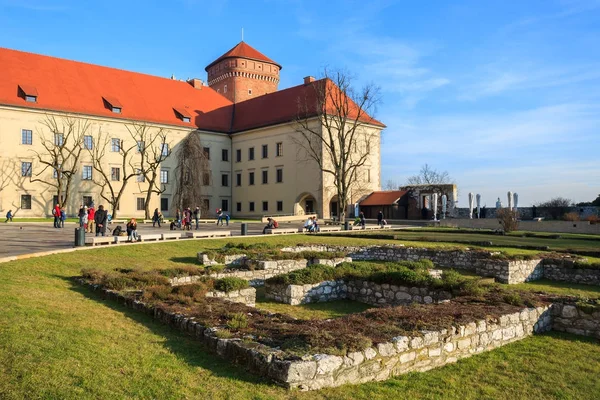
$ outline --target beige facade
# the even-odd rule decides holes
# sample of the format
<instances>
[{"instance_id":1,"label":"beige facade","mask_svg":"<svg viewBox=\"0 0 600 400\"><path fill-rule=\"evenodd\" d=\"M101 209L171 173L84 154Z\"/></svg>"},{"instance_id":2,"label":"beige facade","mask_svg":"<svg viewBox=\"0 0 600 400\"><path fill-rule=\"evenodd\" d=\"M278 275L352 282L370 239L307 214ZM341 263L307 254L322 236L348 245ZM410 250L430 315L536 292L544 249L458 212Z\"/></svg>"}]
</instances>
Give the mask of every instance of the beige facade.
<instances>
[{"instance_id":1,"label":"beige facade","mask_svg":"<svg viewBox=\"0 0 600 400\"><path fill-rule=\"evenodd\" d=\"M218 207L227 209L233 217L258 217L263 215L296 214L313 211L324 217L331 217L330 204L336 200L331 176L321 172L316 163L308 157L299 142L294 122L231 134L205 132L175 126L152 124L153 129L163 128L168 131L168 141L172 154L160 167L167 172L167 183L161 184L165 191L160 195L153 195L149 208L161 208L165 216L174 214L173 198L176 188L176 171L178 146L182 139L192 132L201 135L202 146L210 148L210 185L203 190L209 203L210 217ZM2 168L0 180L0 212L4 214L11 209L17 218L50 216L56 189L42 182L30 182L45 167L37 161L36 152L44 153L40 138L40 134L51 134L42 122L49 116L59 119L64 118L66 114L0 105L0 164ZM66 211L70 215L76 214L80 204L91 198L96 205L108 203L100 197L101 187L95 183L97 172L92 170L92 180L84 179L84 169L92 166L91 155L87 150L82 152ZM89 134L95 139L100 130L111 138L121 139L124 147L134 144L127 127L132 128L133 121L72 114L69 116L90 122ZM371 144L370 160L364 169L361 182L350 195L350 203L380 187L379 128L372 128L377 145ZM117 213L121 217L144 217L144 211L138 199L145 198L146 182L139 182L136 176L129 180ZM117 168L122 169L122 158L119 153L107 149L105 161L106 169ZM31 162L31 177L22 175L23 162ZM23 130L31 131L31 144L23 144ZM52 171L48 169L41 178L52 179ZM30 196L30 208L26 208L28 200L21 196ZM131 168L135 168L135 154ZM120 182L113 182L117 189ZM250 152L255 155L250 160Z\"/></svg>"}]
</instances>

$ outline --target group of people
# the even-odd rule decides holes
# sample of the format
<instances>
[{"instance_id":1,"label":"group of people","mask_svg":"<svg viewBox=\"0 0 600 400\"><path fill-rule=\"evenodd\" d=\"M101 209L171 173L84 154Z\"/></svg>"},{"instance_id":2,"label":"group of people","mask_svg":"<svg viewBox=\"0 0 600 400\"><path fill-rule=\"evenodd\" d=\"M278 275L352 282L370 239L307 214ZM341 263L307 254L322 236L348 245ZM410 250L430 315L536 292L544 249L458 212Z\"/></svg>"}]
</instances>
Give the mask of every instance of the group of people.
<instances>
[{"instance_id":1,"label":"group of people","mask_svg":"<svg viewBox=\"0 0 600 400\"><path fill-rule=\"evenodd\" d=\"M64 228L64 223L66 219L66 213L63 207L62 209L59 204L56 204L52 211L52 214L54 218L54 228ZM11 215L10 219L12 222L12 213L10 210L9 212ZM7 214L7 222L9 218Z\"/></svg>"},{"instance_id":2,"label":"group of people","mask_svg":"<svg viewBox=\"0 0 600 400\"><path fill-rule=\"evenodd\" d=\"M217 216L217 225L223 226L223 220L225 220L227 226L229 226L230 216L228 213L223 212L223 210L222 209L218 209L216 210Z\"/></svg>"},{"instance_id":3,"label":"group of people","mask_svg":"<svg viewBox=\"0 0 600 400\"><path fill-rule=\"evenodd\" d=\"M99 205L97 211L92 203L89 207L85 205L81 205L78 214L80 228L84 228L86 233L95 233L96 236L105 236L107 224L109 220L109 216L103 205Z\"/></svg>"},{"instance_id":4,"label":"group of people","mask_svg":"<svg viewBox=\"0 0 600 400\"><path fill-rule=\"evenodd\" d=\"M303 227L309 232L319 232L319 224L317 219L316 216L314 216L308 218Z\"/></svg>"}]
</instances>

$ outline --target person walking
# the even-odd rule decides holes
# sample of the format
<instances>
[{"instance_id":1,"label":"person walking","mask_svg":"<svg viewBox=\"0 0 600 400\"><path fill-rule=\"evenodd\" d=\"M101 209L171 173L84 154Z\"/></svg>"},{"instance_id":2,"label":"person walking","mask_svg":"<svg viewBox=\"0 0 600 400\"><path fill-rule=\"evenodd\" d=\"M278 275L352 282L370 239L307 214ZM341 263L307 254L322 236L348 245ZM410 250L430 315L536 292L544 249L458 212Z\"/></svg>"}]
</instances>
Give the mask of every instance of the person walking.
<instances>
[{"instance_id":1,"label":"person walking","mask_svg":"<svg viewBox=\"0 0 600 400\"><path fill-rule=\"evenodd\" d=\"M193 214L193 215L195 222L195 229L198 230L199 228L199 221L201 212L199 206L197 206L194 211Z\"/></svg>"},{"instance_id":2,"label":"person walking","mask_svg":"<svg viewBox=\"0 0 600 400\"><path fill-rule=\"evenodd\" d=\"M225 217L226 225L229 226L230 216L228 213L225 213Z\"/></svg>"},{"instance_id":3,"label":"person walking","mask_svg":"<svg viewBox=\"0 0 600 400\"><path fill-rule=\"evenodd\" d=\"M13 215L12 210L9 210L6 215L6 219L5 223L10 222L8 221L13 222Z\"/></svg>"},{"instance_id":4,"label":"person walking","mask_svg":"<svg viewBox=\"0 0 600 400\"><path fill-rule=\"evenodd\" d=\"M89 207L88 212L88 227L87 231L90 233L92 233L94 232L95 224L95 212L96 212L93 204Z\"/></svg>"},{"instance_id":5,"label":"person walking","mask_svg":"<svg viewBox=\"0 0 600 400\"><path fill-rule=\"evenodd\" d=\"M155 227L157 223L159 228L161 227L161 225L160 213L157 207L154 211L154 213L152 219L153 223L153 227Z\"/></svg>"},{"instance_id":6,"label":"person walking","mask_svg":"<svg viewBox=\"0 0 600 400\"><path fill-rule=\"evenodd\" d=\"M177 208L175 217L176 227L180 229L182 228L181 223L181 213L179 208Z\"/></svg>"},{"instance_id":7,"label":"person walking","mask_svg":"<svg viewBox=\"0 0 600 400\"><path fill-rule=\"evenodd\" d=\"M60 227L63 228L64 228L64 224L66 219L66 213L64 209L65 208L61 208L60 213Z\"/></svg>"},{"instance_id":8,"label":"person walking","mask_svg":"<svg viewBox=\"0 0 600 400\"><path fill-rule=\"evenodd\" d=\"M129 242L136 241L138 241L137 227L137 223L135 218L133 218L127 223L126 227L128 239Z\"/></svg>"},{"instance_id":9,"label":"person walking","mask_svg":"<svg viewBox=\"0 0 600 400\"><path fill-rule=\"evenodd\" d=\"M191 230L191 211L189 207L188 207L183 211L184 219L184 226L185 230Z\"/></svg>"},{"instance_id":10,"label":"person walking","mask_svg":"<svg viewBox=\"0 0 600 400\"><path fill-rule=\"evenodd\" d=\"M223 220L222 222L223 217L223 213L222 209L218 209L217 214L217 225L221 224L220 225L222 226L223 224Z\"/></svg>"},{"instance_id":11,"label":"person walking","mask_svg":"<svg viewBox=\"0 0 600 400\"><path fill-rule=\"evenodd\" d=\"M54 218L54 228L58 228L60 227L59 222L60 224L60 205L58 204L56 204L52 212L52 214Z\"/></svg>"},{"instance_id":12,"label":"person walking","mask_svg":"<svg viewBox=\"0 0 600 400\"><path fill-rule=\"evenodd\" d=\"M359 216L360 220L360 224L363 230L364 228L365 230L366 220L363 212L360 212Z\"/></svg>"},{"instance_id":13,"label":"person walking","mask_svg":"<svg viewBox=\"0 0 600 400\"><path fill-rule=\"evenodd\" d=\"M100 235L105 236L107 220L108 218L107 213L104 209L103 205L99 205L98 209L95 213L95 218L94 216L96 227L96 236Z\"/></svg>"},{"instance_id":14,"label":"person walking","mask_svg":"<svg viewBox=\"0 0 600 400\"><path fill-rule=\"evenodd\" d=\"M377 222L380 227L383 223L383 212L380 210L377 215Z\"/></svg>"}]
</instances>

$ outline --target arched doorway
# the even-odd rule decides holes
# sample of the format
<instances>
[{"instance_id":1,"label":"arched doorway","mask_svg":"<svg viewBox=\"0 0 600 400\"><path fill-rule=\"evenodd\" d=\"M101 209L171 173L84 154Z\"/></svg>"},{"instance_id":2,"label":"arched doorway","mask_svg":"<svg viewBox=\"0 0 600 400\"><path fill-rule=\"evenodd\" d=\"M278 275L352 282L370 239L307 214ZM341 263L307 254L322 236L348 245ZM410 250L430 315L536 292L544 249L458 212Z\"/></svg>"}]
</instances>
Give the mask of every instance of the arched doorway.
<instances>
[{"instance_id":1,"label":"arched doorway","mask_svg":"<svg viewBox=\"0 0 600 400\"><path fill-rule=\"evenodd\" d=\"M330 218L338 220L341 210L338 209L339 205L338 196L336 195L331 198L331 199L329 203L329 212Z\"/></svg>"},{"instance_id":2,"label":"arched doorway","mask_svg":"<svg viewBox=\"0 0 600 400\"><path fill-rule=\"evenodd\" d=\"M302 215L314 213L317 213L318 207L317 209L318 204L315 198L312 194L306 192L301 194L296 198L296 202L294 208L294 213L297 215Z\"/></svg>"}]
</instances>

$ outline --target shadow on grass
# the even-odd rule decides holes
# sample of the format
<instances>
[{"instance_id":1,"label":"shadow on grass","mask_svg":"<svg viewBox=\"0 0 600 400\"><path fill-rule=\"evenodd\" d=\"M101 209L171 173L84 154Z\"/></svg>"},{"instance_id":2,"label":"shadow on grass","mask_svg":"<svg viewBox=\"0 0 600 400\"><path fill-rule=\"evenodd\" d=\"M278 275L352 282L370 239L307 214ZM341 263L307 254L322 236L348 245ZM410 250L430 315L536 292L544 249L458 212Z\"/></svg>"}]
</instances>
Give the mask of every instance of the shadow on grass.
<instances>
[{"instance_id":1,"label":"shadow on grass","mask_svg":"<svg viewBox=\"0 0 600 400\"><path fill-rule=\"evenodd\" d=\"M190 264L195 265L199 265L198 260L198 258L194 257L172 257L168 260L176 263L180 263L189 265Z\"/></svg>"},{"instance_id":2,"label":"shadow on grass","mask_svg":"<svg viewBox=\"0 0 600 400\"><path fill-rule=\"evenodd\" d=\"M124 315L135 322L143 325L155 334L165 338L164 345L172 352L185 361L188 365L208 370L217 376L230 379L234 379L254 384L271 385L269 380L251 374L242 367L221 358L201 346L200 342L187 334L155 320L147 314L136 311L114 301L104 299L100 292L93 291L81 285L72 278L61 276L56 276L66 281L71 285L69 289L82 295Z\"/></svg>"}]
</instances>

